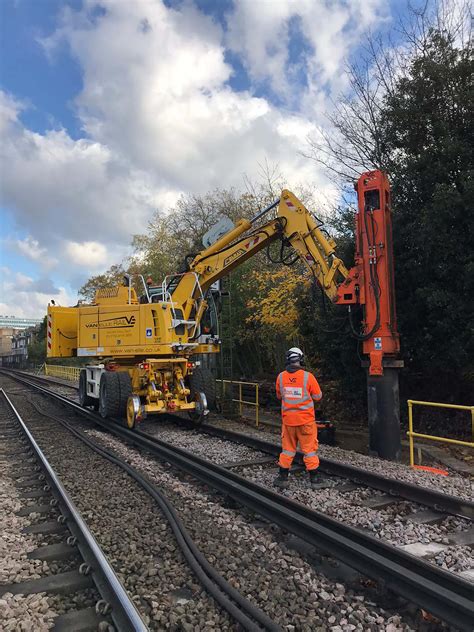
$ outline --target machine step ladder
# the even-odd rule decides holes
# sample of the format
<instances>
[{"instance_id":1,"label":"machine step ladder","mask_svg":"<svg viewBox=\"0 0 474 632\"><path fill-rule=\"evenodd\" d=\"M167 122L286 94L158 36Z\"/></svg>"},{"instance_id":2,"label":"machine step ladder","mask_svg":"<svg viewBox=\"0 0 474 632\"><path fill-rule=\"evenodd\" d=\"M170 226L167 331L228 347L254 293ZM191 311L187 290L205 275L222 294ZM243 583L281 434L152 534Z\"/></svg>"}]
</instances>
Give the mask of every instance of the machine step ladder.
<instances>
[{"instance_id":1,"label":"machine step ladder","mask_svg":"<svg viewBox=\"0 0 474 632\"><path fill-rule=\"evenodd\" d=\"M221 280L221 309L219 317L219 329L221 341L220 366L220 377L219 401L222 414L227 417L237 417L238 405L233 401L233 339L232 316L232 287L231 274Z\"/></svg>"}]
</instances>

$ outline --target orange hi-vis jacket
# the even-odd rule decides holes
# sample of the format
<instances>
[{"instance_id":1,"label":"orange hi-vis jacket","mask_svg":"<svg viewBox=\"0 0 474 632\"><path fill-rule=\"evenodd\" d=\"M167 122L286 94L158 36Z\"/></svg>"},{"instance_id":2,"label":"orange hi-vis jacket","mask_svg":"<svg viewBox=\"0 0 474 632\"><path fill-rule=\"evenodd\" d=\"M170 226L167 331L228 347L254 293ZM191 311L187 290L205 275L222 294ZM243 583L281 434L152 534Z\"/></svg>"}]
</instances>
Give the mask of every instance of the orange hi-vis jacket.
<instances>
[{"instance_id":1,"label":"orange hi-vis jacket","mask_svg":"<svg viewBox=\"0 0 474 632\"><path fill-rule=\"evenodd\" d=\"M322 397L321 389L315 377L309 372L302 369L293 372L286 370L280 373L276 381L276 390L277 396L281 401L282 420L283 424L290 426L297 426L313 422L315 422L314 401L319 401Z\"/></svg>"}]
</instances>

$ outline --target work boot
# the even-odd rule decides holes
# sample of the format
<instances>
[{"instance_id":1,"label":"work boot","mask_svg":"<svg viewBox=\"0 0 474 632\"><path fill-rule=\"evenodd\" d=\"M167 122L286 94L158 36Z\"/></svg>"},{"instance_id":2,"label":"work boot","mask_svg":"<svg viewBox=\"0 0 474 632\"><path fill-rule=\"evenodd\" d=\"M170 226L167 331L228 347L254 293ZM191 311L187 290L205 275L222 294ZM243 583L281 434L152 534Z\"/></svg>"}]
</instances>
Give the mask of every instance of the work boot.
<instances>
[{"instance_id":1,"label":"work boot","mask_svg":"<svg viewBox=\"0 0 474 632\"><path fill-rule=\"evenodd\" d=\"M289 471L289 469L280 467L278 476L274 479L273 485L281 489L287 489L289 485L288 477Z\"/></svg>"},{"instance_id":2,"label":"work boot","mask_svg":"<svg viewBox=\"0 0 474 632\"><path fill-rule=\"evenodd\" d=\"M312 469L314 470L309 470L309 476L310 484L312 488L316 488L318 484L318 470L316 469Z\"/></svg>"}]
</instances>

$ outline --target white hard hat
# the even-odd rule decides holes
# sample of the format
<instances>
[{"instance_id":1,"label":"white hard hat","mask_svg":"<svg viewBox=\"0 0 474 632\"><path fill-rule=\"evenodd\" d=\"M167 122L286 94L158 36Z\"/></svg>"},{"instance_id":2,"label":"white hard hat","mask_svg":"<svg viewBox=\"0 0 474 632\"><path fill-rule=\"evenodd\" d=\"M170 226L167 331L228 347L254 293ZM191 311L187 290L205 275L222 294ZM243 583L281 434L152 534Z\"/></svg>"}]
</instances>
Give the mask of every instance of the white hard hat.
<instances>
[{"instance_id":1,"label":"white hard hat","mask_svg":"<svg viewBox=\"0 0 474 632\"><path fill-rule=\"evenodd\" d=\"M296 347L292 347L287 351L286 356L286 364L300 363L302 362L304 355L302 351L298 348Z\"/></svg>"}]
</instances>

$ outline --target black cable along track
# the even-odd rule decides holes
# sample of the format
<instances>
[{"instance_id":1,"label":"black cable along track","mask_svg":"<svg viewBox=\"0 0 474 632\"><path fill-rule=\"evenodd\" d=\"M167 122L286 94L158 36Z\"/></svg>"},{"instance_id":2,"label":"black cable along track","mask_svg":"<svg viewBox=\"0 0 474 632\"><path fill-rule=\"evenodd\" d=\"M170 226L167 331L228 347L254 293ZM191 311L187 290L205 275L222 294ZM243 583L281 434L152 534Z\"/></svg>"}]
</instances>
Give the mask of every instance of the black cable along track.
<instances>
[{"instance_id":1,"label":"black cable along track","mask_svg":"<svg viewBox=\"0 0 474 632\"><path fill-rule=\"evenodd\" d=\"M106 422L97 415L62 396L15 376L14 379L60 402L134 445L148 451L209 486L233 498L239 503L321 550L325 553L342 561L413 603L463 631L472 632L472 622L474 618L474 587L472 583L367 534L251 481L182 449L138 431L131 431L110 421Z\"/></svg>"},{"instance_id":2,"label":"black cable along track","mask_svg":"<svg viewBox=\"0 0 474 632\"><path fill-rule=\"evenodd\" d=\"M199 550L192 539L173 506L164 494L153 485L136 470L111 452L98 445L65 421L41 409L38 405L28 398L28 401L40 415L55 420L94 451L124 470L156 501L169 523L185 559L205 589L225 611L247 631L254 632L263 629L272 632L282 632L282 628L278 625L260 609L245 598L222 577Z\"/></svg>"}]
</instances>

